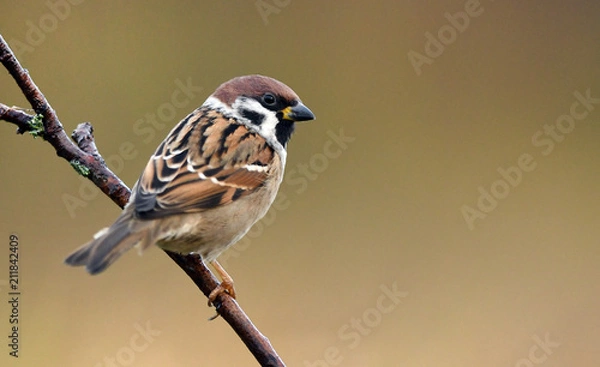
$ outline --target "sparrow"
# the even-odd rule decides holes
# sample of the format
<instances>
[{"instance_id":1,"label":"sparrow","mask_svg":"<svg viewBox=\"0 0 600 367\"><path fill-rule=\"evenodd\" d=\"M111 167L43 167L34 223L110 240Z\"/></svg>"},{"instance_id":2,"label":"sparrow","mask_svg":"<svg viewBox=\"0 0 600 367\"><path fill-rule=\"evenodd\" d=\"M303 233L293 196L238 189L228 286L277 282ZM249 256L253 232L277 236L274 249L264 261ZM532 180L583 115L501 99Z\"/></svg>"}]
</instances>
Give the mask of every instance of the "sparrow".
<instances>
[{"instance_id":1,"label":"sparrow","mask_svg":"<svg viewBox=\"0 0 600 367\"><path fill-rule=\"evenodd\" d=\"M254 224L265 215L275 198L282 181L287 154L286 148L297 122L314 120L315 116L291 88L277 80L262 75L250 75L235 78L224 83L200 106L176 125L151 157L133 188L129 202L114 223L98 232L93 239L76 250L65 259L66 265L85 266L90 275L102 272L130 248L137 247L140 252L154 244L165 250L182 254L197 253L217 271L223 281L209 295L211 305L219 294L226 292L236 298L232 279L216 260L220 254L243 237Z\"/></svg>"}]
</instances>

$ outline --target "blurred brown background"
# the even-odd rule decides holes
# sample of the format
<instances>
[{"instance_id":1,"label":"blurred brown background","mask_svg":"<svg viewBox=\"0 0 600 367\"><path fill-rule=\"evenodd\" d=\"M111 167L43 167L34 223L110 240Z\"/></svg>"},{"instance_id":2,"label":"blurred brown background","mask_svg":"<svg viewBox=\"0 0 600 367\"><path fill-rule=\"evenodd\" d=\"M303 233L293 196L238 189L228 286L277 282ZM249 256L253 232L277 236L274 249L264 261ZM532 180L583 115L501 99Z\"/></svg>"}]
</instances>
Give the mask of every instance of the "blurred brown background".
<instances>
[{"instance_id":1,"label":"blurred brown background","mask_svg":"<svg viewBox=\"0 0 600 367\"><path fill-rule=\"evenodd\" d=\"M109 2L53 0L49 3L3 1L0 13L0 33L9 41L55 109L69 133L81 121L92 121L100 151L127 184L132 186L152 152L173 125L202 102L221 83L237 75L261 72L290 84L317 116L317 121L299 126L290 144L286 181L282 186L280 204L222 261L235 280L240 303L290 366L592 366L600 363L597 341L600 336L599 156L600 120L600 4L596 1L453 1L307 2L284 0L209 2ZM84 181L40 139L14 135L15 126L2 122L0 126L0 229L3 255L0 261L0 305L1 365L31 366L254 366L256 362L223 320L206 321L214 313L184 273L160 251L152 249L140 257L131 251L104 274L95 277L61 264L66 255L116 218L120 209ZM8 236L18 233L20 252L20 358L9 357ZM6 73L0 73L0 103L29 107ZM171 97L184 84L192 85L176 104ZM134 147L135 154L123 154L123 147Z\"/></svg>"}]
</instances>

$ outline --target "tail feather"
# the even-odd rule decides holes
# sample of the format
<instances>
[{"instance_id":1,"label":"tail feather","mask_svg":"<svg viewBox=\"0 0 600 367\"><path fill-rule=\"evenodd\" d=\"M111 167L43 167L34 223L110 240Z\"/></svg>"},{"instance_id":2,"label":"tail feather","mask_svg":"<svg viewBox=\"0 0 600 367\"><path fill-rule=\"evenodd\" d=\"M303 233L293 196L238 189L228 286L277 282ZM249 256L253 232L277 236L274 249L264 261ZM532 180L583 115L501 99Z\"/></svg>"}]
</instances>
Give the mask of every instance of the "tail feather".
<instances>
[{"instance_id":1,"label":"tail feather","mask_svg":"<svg viewBox=\"0 0 600 367\"><path fill-rule=\"evenodd\" d=\"M65 259L66 264L74 266L86 266L86 270L91 274L96 274L102 272L116 260L125 252L133 247L142 240L146 234L144 228L138 228L132 229L130 218L120 218L112 226L98 233L95 239L80 247Z\"/></svg>"}]
</instances>

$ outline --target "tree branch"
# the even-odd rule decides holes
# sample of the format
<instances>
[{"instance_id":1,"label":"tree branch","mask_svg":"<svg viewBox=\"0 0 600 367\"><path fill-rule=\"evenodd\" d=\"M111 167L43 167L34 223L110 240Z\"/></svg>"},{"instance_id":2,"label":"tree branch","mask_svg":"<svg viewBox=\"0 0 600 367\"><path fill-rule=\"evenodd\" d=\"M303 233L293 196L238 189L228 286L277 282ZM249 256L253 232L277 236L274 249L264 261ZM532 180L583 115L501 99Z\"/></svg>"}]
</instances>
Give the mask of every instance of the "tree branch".
<instances>
[{"instance_id":1,"label":"tree branch","mask_svg":"<svg viewBox=\"0 0 600 367\"><path fill-rule=\"evenodd\" d=\"M17 108L8 106L0 103L0 120L4 120L12 123L18 126L17 134L23 134L26 132L34 130L33 125L31 122L35 117L28 114Z\"/></svg>"},{"instance_id":2,"label":"tree branch","mask_svg":"<svg viewBox=\"0 0 600 367\"><path fill-rule=\"evenodd\" d=\"M70 137L76 142L78 147L85 152L93 156L104 164L104 161L96 147L95 142L93 135L93 127L90 122L85 122L79 124Z\"/></svg>"},{"instance_id":3,"label":"tree branch","mask_svg":"<svg viewBox=\"0 0 600 367\"><path fill-rule=\"evenodd\" d=\"M106 195L123 209L129 199L130 190L106 165L95 145L92 125L87 122L79 124L72 135L74 142L68 137L54 110L31 78L27 70L22 67L12 51L0 34L0 61L12 76L31 105L37 116L30 115L17 108L8 106L0 103L0 119L18 125L17 134L29 132L36 136L41 136L53 146L57 154L69 162L78 172L92 181ZM285 365L267 339L253 324L234 299L222 292L214 302L217 311L230 325L246 345L261 366L285 366ZM165 251L186 273L202 292L207 296L219 284L199 255L183 255Z\"/></svg>"}]
</instances>

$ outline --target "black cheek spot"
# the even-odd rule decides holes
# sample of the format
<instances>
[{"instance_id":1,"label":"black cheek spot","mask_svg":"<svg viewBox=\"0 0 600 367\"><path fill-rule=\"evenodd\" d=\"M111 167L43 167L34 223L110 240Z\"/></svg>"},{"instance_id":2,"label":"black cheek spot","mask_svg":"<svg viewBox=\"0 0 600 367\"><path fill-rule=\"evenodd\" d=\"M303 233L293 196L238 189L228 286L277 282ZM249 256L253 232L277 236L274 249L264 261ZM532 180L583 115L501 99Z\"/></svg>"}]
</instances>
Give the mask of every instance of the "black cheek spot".
<instances>
[{"instance_id":1,"label":"black cheek spot","mask_svg":"<svg viewBox=\"0 0 600 367\"><path fill-rule=\"evenodd\" d=\"M255 125L260 126L263 122L265 118L266 117L262 114L258 112L250 110L245 109L241 111L241 115L245 118L249 120Z\"/></svg>"}]
</instances>

